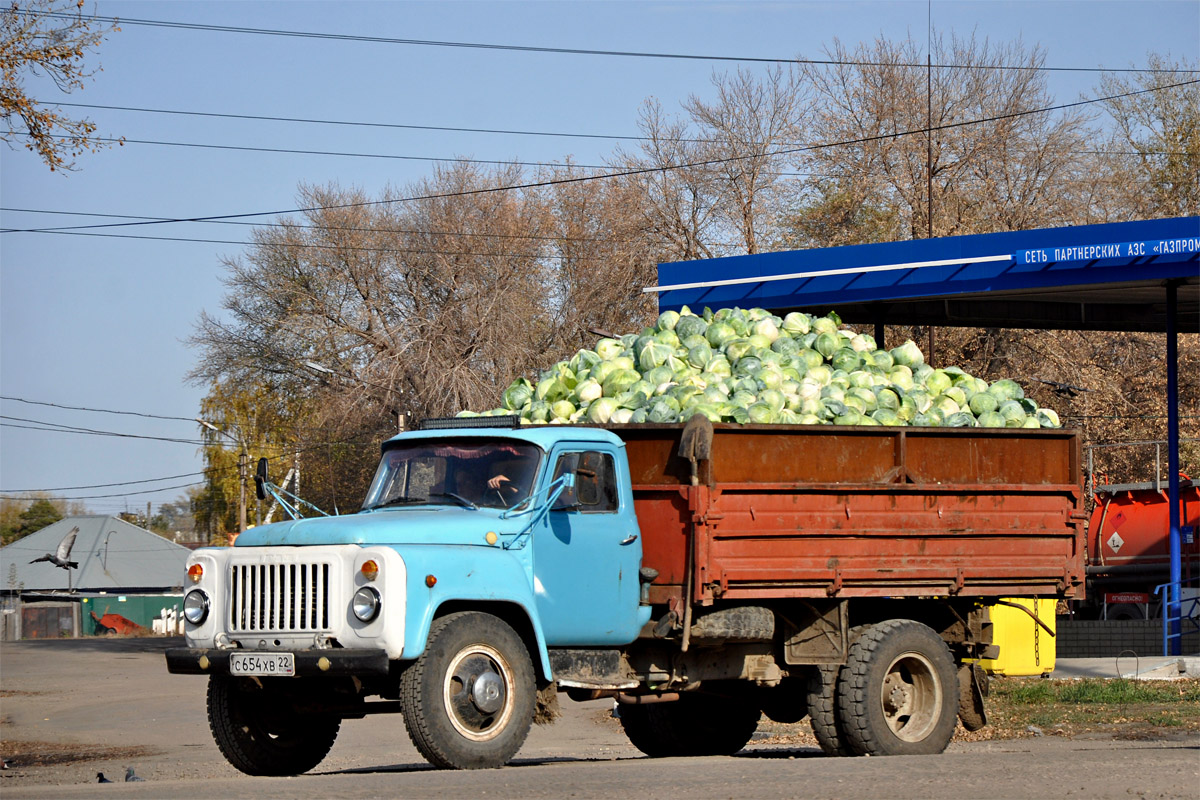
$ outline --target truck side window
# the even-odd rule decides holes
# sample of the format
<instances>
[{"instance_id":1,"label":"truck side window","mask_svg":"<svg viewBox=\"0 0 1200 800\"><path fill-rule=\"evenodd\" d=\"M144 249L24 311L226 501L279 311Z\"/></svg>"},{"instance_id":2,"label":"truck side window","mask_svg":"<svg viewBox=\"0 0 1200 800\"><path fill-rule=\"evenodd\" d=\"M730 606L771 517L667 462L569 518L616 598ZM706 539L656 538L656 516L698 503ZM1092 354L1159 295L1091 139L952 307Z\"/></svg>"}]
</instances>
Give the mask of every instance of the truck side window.
<instances>
[{"instance_id":1,"label":"truck side window","mask_svg":"<svg viewBox=\"0 0 1200 800\"><path fill-rule=\"evenodd\" d=\"M612 456L607 453L589 452L563 454L559 459L554 474L555 479L568 472L573 472L575 476L575 490L564 490L554 505L554 509L572 509L587 513L615 512L618 507L618 495L615 468Z\"/></svg>"}]
</instances>

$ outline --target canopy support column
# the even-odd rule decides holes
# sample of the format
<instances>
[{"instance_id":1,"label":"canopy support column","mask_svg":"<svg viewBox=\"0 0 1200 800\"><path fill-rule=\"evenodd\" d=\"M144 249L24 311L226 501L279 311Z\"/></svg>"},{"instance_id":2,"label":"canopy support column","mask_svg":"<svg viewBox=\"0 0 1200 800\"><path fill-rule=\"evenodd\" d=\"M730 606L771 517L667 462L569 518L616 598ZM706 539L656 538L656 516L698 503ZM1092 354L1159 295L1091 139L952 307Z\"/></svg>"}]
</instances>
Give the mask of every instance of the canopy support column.
<instances>
[{"instance_id":1,"label":"canopy support column","mask_svg":"<svg viewBox=\"0 0 1200 800\"><path fill-rule=\"evenodd\" d=\"M1177 319L1177 282L1171 281L1166 284L1167 302L1166 337L1167 353L1167 409L1169 536L1170 572L1169 576L1170 586L1166 587L1163 613L1170 621L1167 655L1180 655L1182 646L1180 613L1181 607L1181 535L1179 469L1178 362Z\"/></svg>"}]
</instances>

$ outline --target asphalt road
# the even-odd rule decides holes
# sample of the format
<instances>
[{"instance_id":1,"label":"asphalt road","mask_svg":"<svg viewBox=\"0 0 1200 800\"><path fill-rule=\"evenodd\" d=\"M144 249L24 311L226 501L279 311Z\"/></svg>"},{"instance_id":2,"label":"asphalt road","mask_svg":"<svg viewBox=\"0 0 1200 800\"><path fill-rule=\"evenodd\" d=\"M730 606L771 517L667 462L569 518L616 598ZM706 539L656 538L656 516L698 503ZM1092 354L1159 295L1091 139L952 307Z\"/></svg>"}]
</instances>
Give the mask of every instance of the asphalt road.
<instances>
[{"instance_id":1,"label":"asphalt road","mask_svg":"<svg viewBox=\"0 0 1200 800\"><path fill-rule=\"evenodd\" d=\"M248 778L227 765L212 742L204 712L205 678L167 674L161 652L179 640L153 639L89 639L0 644L0 737L21 752L8 770L0 772L0 793L6 798L309 798L426 797L449 798L678 798L954 798L1200 798L1200 737L1143 741L1049 737L953 744L944 755L911 758L839 759L825 757L814 747L785 747L758 740L735 757L651 760L640 756L608 716L609 702L563 703L564 717L553 725L535 729L513 764L501 770L458 772L433 770L413 750L398 716L382 716L346 722L330 756L309 775L286 779ZM145 780L139 783L120 782L129 765ZM120 784L96 785L98 770Z\"/></svg>"}]
</instances>

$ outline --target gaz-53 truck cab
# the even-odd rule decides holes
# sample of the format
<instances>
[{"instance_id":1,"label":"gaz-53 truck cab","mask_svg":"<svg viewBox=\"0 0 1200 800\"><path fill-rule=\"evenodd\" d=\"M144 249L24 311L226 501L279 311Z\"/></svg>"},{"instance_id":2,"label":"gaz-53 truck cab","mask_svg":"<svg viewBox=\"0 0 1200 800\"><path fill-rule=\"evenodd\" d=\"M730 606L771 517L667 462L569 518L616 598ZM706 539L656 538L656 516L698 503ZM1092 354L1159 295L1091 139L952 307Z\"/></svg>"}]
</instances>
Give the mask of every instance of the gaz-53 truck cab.
<instances>
[{"instance_id":1,"label":"gaz-53 truck cab","mask_svg":"<svg viewBox=\"0 0 1200 800\"><path fill-rule=\"evenodd\" d=\"M343 719L400 710L417 749L436 766L464 768L500 766L520 748L533 721L538 688L554 692L549 647L618 647L636 639L651 610L642 604L639 578L642 550L622 441L610 432L593 428L481 429L476 421L469 430L437 429L406 433L383 444L381 462L358 515L302 519L262 526L243 533L232 548L198 550L189 562L186 584L187 647L167 654L171 672L209 674L208 713L216 742L231 764L249 774L294 774L313 768L329 752ZM385 702L365 703L374 694Z\"/></svg>"}]
</instances>

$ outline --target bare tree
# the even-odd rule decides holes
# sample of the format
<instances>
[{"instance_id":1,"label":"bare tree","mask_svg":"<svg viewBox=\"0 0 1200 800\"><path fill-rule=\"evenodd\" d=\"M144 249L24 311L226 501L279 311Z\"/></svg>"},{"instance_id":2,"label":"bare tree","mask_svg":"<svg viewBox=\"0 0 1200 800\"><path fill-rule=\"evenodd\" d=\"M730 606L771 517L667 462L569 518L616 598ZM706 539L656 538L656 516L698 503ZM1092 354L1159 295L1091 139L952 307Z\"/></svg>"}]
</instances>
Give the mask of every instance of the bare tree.
<instances>
[{"instance_id":1,"label":"bare tree","mask_svg":"<svg viewBox=\"0 0 1200 800\"><path fill-rule=\"evenodd\" d=\"M226 318L202 315L194 340L202 354L192 378L206 382L233 378L272 382L307 395L320 380L359 407L425 417L494 406L501 389L516 377L529 376L582 345L587 328L639 326L653 311L639 290L654 280L654 260L633 210L639 205L630 184L585 185L561 180L541 191L517 188L524 180L516 166L485 174L472 167L456 166L378 200L336 187L302 187L300 202L307 208L303 219L255 230L251 248L244 257L226 260ZM572 175L571 167L562 168L559 177ZM426 198L401 202L401 196Z\"/></svg>"},{"instance_id":2,"label":"bare tree","mask_svg":"<svg viewBox=\"0 0 1200 800\"><path fill-rule=\"evenodd\" d=\"M953 36L932 41L933 60L947 65L928 70L914 66L923 60L922 48L911 39L899 43L881 39L851 50L836 40L827 53L834 66L807 64L801 67L821 110L812 121L813 137L822 145L806 152L801 164L812 173L795 227L799 243L823 245L804 236L819 232L835 242L926 237L931 209L933 236L1066 224L1075 220L1081 155L1090 138L1087 116L1082 112L1038 112L1053 104L1041 70L1045 54L1038 46L1027 50L1019 41L1004 45Z\"/></svg>"},{"instance_id":3,"label":"bare tree","mask_svg":"<svg viewBox=\"0 0 1200 800\"><path fill-rule=\"evenodd\" d=\"M801 83L795 70L773 66L760 78L743 68L732 74L718 73L711 79L718 96L711 104L692 94L683 107L698 127L704 140L700 152L716 177L718 196L716 208L728 233L737 237L742 252L754 253L771 244L781 213L784 197L791 183L780 174L790 159L784 153L796 147L803 131L802 121L808 112L807 87Z\"/></svg>"},{"instance_id":4,"label":"bare tree","mask_svg":"<svg viewBox=\"0 0 1200 800\"><path fill-rule=\"evenodd\" d=\"M118 30L115 20L110 22L82 15L85 0L13 0L10 6L0 12L0 108L7 128L0 136L11 146L15 139L24 139L26 148L36 152L51 170L73 170L75 156L108 145L95 140L96 125L87 119L72 119L44 99L38 100L28 94L24 84L25 74L45 74L64 93L82 89L99 68L89 68L84 61L109 32Z\"/></svg>"},{"instance_id":5,"label":"bare tree","mask_svg":"<svg viewBox=\"0 0 1200 800\"><path fill-rule=\"evenodd\" d=\"M649 170L634 179L644 198L640 206L648 235L659 238L662 260L684 260L761 251L777 242L778 221L787 199L787 150L796 146L808 106L806 92L793 69L772 67L761 77L740 69L734 73L715 73L711 80L716 96L711 102L692 94L683 104L683 114L671 118L653 98L643 105L638 124L646 140L638 154L618 150L615 164L621 168Z\"/></svg>"},{"instance_id":6,"label":"bare tree","mask_svg":"<svg viewBox=\"0 0 1200 800\"><path fill-rule=\"evenodd\" d=\"M544 230L551 237L549 254L554 283L551 324L559 334L554 350L565 357L573 350L596 341L592 330L616 331L635 330L657 315L655 299L640 290L656 282L656 264L661 259L655 238L646 228L645 198L637 182L625 180L597 180L585 182L571 179L596 175L567 165L548 176L557 179L545 197L548 222ZM550 366L547 359L540 366Z\"/></svg>"},{"instance_id":7,"label":"bare tree","mask_svg":"<svg viewBox=\"0 0 1200 800\"><path fill-rule=\"evenodd\" d=\"M1200 211L1200 84L1195 83L1197 63L1171 59L1163 54L1149 53L1146 65L1156 72L1143 72L1131 79L1108 73L1103 76L1098 91L1104 96L1115 97L1103 103L1115 126L1108 141L1106 163L1111 189L1129 219L1194 215ZM1116 97L1148 89L1157 90L1133 96Z\"/></svg>"},{"instance_id":8,"label":"bare tree","mask_svg":"<svg viewBox=\"0 0 1200 800\"><path fill-rule=\"evenodd\" d=\"M246 258L227 260L227 322L204 315L196 339L205 352L195 377L207 379L247 371L299 380L317 377L310 362L347 377L363 398L378 395L382 385L389 402L422 417L482 406L502 378L527 369L545 350L548 334L531 328L527 321L540 317L547 292L539 240L525 236L538 221L539 208L516 192L492 191L519 182L515 167L487 177L466 166L444 171L409 188L404 194L431 198L411 203L373 202L359 192L303 187L306 225L293 221L280 228L258 229Z\"/></svg>"},{"instance_id":9,"label":"bare tree","mask_svg":"<svg viewBox=\"0 0 1200 800\"><path fill-rule=\"evenodd\" d=\"M638 188L643 200L638 207L642 214L645 229L659 242L663 260L688 260L713 257L716 253L717 189L712 171L704 165L705 155L686 123L679 119L670 119L656 100L646 100L639 114L638 126L646 140L640 154L617 150L613 163L615 169L647 171L630 179Z\"/></svg>"}]
</instances>

